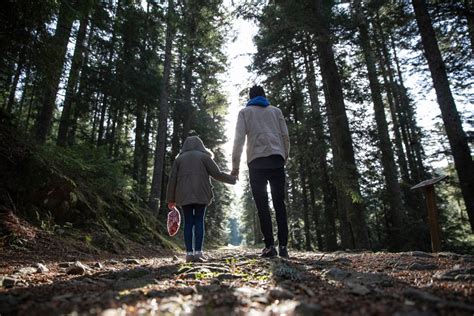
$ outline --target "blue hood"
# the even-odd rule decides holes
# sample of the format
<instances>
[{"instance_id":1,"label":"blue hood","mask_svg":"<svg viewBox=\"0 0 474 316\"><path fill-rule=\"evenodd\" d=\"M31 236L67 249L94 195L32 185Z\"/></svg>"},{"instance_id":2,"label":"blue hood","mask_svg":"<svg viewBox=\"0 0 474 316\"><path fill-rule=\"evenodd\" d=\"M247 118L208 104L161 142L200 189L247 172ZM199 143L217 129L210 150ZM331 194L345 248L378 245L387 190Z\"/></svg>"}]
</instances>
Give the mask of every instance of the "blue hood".
<instances>
[{"instance_id":1,"label":"blue hood","mask_svg":"<svg viewBox=\"0 0 474 316\"><path fill-rule=\"evenodd\" d=\"M258 96L254 98L253 98L248 101L246 106L257 106L266 107L270 105L269 101L264 97L262 96Z\"/></svg>"}]
</instances>

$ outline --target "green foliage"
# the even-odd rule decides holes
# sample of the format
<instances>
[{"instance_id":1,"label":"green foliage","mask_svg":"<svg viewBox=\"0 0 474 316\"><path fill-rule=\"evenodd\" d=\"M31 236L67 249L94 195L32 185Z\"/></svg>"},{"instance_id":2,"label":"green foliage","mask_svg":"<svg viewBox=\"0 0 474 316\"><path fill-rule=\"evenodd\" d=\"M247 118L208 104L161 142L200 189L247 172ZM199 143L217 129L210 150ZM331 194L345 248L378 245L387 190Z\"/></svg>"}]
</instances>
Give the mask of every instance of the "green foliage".
<instances>
[{"instance_id":1,"label":"green foliage","mask_svg":"<svg viewBox=\"0 0 474 316\"><path fill-rule=\"evenodd\" d=\"M1 164L10 171L0 170L16 182L12 183L3 179L0 183L0 188L14 197L17 212L44 230L57 235L68 236L82 240L92 247L116 251L120 251L133 246L134 243L163 245L165 238L159 234L165 230L149 212L131 199L131 179L124 172L120 162L115 162L109 159L103 150L84 145L64 148L49 144L42 146L35 146L14 137L10 142L3 143L0 149L3 152L14 152L14 159L8 159L5 155L0 156ZM10 127L0 130L0 137L4 138L9 135L15 135L14 128ZM0 199L0 205L8 206L7 201ZM168 240L166 246L172 246L172 242Z\"/></svg>"}]
</instances>

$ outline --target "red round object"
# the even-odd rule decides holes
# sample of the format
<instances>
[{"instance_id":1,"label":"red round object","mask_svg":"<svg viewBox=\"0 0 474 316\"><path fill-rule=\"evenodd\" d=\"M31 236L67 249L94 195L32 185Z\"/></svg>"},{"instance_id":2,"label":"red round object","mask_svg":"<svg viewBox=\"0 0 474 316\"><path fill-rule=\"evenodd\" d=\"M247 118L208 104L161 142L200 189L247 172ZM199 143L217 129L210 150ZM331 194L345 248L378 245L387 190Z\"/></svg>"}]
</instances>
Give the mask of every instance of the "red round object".
<instances>
[{"instance_id":1,"label":"red round object","mask_svg":"<svg viewBox=\"0 0 474 316\"><path fill-rule=\"evenodd\" d=\"M180 226L181 218L180 214L177 208L173 207L169 212L168 214L167 221L167 226L168 232L170 236L174 236L178 231Z\"/></svg>"}]
</instances>

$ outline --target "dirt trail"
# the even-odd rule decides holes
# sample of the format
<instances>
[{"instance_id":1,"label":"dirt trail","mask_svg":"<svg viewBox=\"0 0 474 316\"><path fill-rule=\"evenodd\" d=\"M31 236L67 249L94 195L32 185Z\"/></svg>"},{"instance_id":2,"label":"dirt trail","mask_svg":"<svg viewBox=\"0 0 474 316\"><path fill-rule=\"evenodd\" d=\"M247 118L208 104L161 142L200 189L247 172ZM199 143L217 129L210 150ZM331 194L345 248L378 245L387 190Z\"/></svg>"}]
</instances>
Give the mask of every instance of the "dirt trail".
<instances>
[{"instance_id":1,"label":"dirt trail","mask_svg":"<svg viewBox=\"0 0 474 316\"><path fill-rule=\"evenodd\" d=\"M79 315L86 314L110 316L115 315L178 315L182 314L205 315L338 315L346 314L361 315L375 314L420 315L472 315L474 311L474 258L450 253L430 254L422 252L399 253L345 252L326 253L290 252L290 259L261 259L257 250L241 248L223 248L208 253L208 263L185 263L181 257L174 256L109 259L100 261L87 260L80 262L45 262L42 267L39 262L3 263L0 272L0 315L50 315L64 314Z\"/></svg>"}]
</instances>

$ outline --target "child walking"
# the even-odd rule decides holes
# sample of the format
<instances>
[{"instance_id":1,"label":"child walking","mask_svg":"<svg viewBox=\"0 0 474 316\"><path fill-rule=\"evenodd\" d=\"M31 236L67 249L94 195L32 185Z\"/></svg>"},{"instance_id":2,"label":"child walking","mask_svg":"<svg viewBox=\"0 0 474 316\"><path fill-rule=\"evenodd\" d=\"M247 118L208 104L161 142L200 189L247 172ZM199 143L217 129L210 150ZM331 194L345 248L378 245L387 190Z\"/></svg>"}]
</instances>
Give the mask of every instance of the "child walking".
<instances>
[{"instance_id":1,"label":"child walking","mask_svg":"<svg viewBox=\"0 0 474 316\"><path fill-rule=\"evenodd\" d=\"M202 251L202 247L204 238L204 218L207 205L211 203L213 196L209 176L219 181L231 184L236 184L236 177L222 172L212 158L212 153L206 149L201 139L196 136L190 136L185 140L182 148L172 167L167 189L167 195L168 207L171 208L177 205L182 207L185 222L184 227L184 235L186 250L186 261L205 261Z\"/></svg>"}]
</instances>

